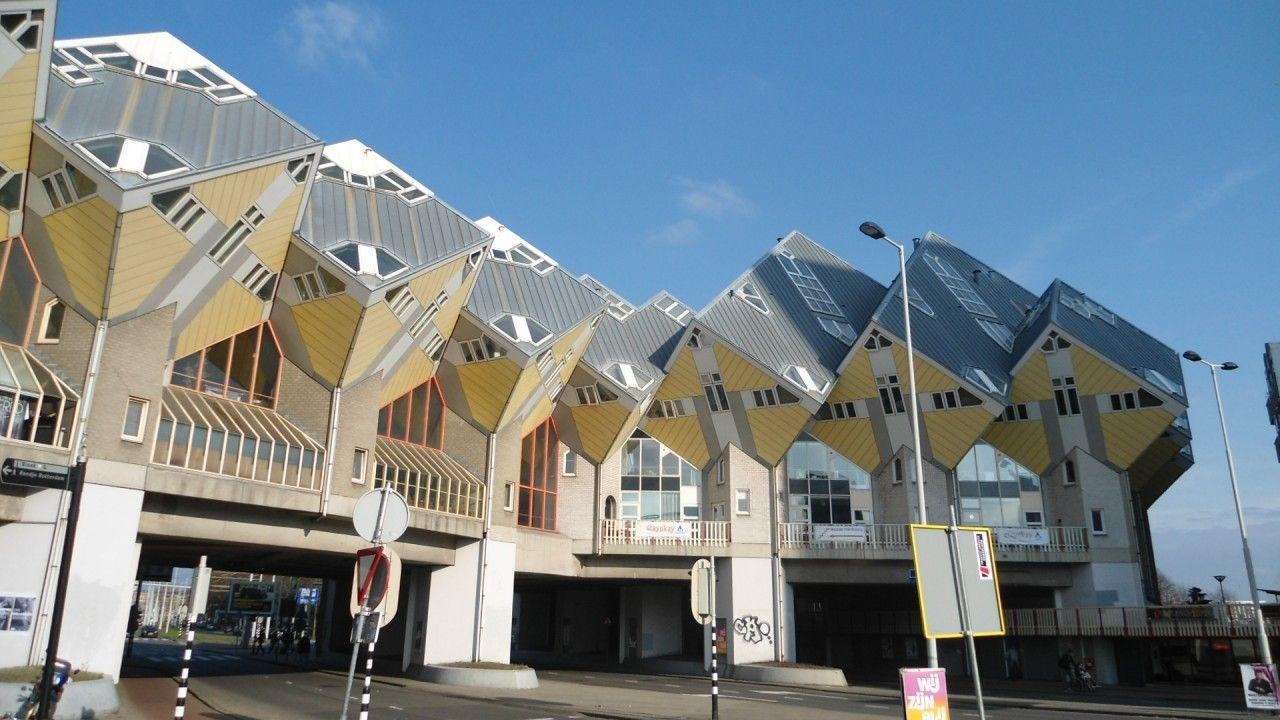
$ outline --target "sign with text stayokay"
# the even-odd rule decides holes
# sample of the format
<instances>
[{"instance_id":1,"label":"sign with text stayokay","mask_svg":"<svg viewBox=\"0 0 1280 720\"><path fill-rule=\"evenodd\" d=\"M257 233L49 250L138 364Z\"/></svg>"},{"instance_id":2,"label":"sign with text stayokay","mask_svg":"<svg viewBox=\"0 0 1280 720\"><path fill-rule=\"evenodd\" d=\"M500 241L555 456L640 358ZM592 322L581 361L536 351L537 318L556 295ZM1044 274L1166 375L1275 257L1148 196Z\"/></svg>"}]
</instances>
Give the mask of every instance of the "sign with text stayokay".
<instances>
[{"instance_id":1,"label":"sign with text stayokay","mask_svg":"<svg viewBox=\"0 0 1280 720\"><path fill-rule=\"evenodd\" d=\"M1047 546L1049 542L1049 529L1041 527L1001 527L996 529L996 533L1001 544L1013 546Z\"/></svg>"},{"instance_id":2,"label":"sign with text stayokay","mask_svg":"<svg viewBox=\"0 0 1280 720\"><path fill-rule=\"evenodd\" d=\"M945 672L943 668L900 668L901 688L905 720L950 720L949 704Z\"/></svg>"},{"instance_id":3,"label":"sign with text stayokay","mask_svg":"<svg viewBox=\"0 0 1280 720\"><path fill-rule=\"evenodd\" d=\"M957 573L953 572L951 542L946 525L911 525L912 546L925 636L932 638L955 638L964 636L957 589ZM971 527L957 527L955 543L957 555L954 566L963 585L970 629L975 637L1003 635L1005 631L991 534L989 528Z\"/></svg>"},{"instance_id":4,"label":"sign with text stayokay","mask_svg":"<svg viewBox=\"0 0 1280 720\"><path fill-rule=\"evenodd\" d=\"M687 521L683 522L671 521L638 521L635 526L637 538L663 538L687 540L692 538L693 532L691 523Z\"/></svg>"},{"instance_id":5,"label":"sign with text stayokay","mask_svg":"<svg viewBox=\"0 0 1280 720\"><path fill-rule=\"evenodd\" d=\"M7 458L0 467L0 484L15 485L49 489L67 490L71 469L66 466L11 458Z\"/></svg>"}]
</instances>

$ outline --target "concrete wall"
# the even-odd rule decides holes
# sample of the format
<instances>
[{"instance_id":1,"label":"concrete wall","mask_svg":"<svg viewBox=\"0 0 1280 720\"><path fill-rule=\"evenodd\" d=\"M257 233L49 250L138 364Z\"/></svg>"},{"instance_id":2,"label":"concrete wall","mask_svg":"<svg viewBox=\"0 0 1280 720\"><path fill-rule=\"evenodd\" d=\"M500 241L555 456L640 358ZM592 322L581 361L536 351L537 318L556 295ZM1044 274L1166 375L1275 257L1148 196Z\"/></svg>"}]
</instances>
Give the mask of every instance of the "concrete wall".
<instances>
[{"instance_id":1,"label":"concrete wall","mask_svg":"<svg viewBox=\"0 0 1280 720\"><path fill-rule=\"evenodd\" d=\"M682 647L682 612L687 605L687 598L681 593L680 588L667 586L646 586L640 589L640 615L641 625L640 654L642 658L659 657L680 654Z\"/></svg>"},{"instance_id":2,"label":"concrete wall","mask_svg":"<svg viewBox=\"0 0 1280 720\"><path fill-rule=\"evenodd\" d=\"M728 627L729 641L728 662L732 665L774 660L774 628L772 562L767 558L749 558L735 557L720 560L718 566L717 617L725 619Z\"/></svg>"},{"instance_id":3,"label":"concrete wall","mask_svg":"<svg viewBox=\"0 0 1280 720\"><path fill-rule=\"evenodd\" d=\"M45 563L48 557L55 519L57 515L61 493L50 490L32 492L23 503L21 521L0 525L0 547L7 548L0 556L0 594L36 596L32 628L25 632L0 632L0 667L24 666L31 660L29 654L36 643L34 619L49 611L47 599L42 597Z\"/></svg>"}]
</instances>

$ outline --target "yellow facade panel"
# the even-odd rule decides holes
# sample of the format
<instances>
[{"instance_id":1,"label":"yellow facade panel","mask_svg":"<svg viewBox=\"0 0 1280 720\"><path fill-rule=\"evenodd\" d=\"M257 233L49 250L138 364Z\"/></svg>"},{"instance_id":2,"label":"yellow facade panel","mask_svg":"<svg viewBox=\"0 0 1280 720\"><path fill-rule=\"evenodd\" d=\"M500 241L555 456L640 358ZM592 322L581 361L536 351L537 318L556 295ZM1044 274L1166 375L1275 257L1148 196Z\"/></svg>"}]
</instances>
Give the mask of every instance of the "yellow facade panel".
<instances>
[{"instance_id":1,"label":"yellow facade panel","mask_svg":"<svg viewBox=\"0 0 1280 720\"><path fill-rule=\"evenodd\" d=\"M350 356L344 378L345 383L364 377L370 368L374 365L402 327L402 321L391 310L385 302L379 302L365 310L354 340L350 346Z\"/></svg>"},{"instance_id":2,"label":"yellow facade panel","mask_svg":"<svg viewBox=\"0 0 1280 720\"><path fill-rule=\"evenodd\" d=\"M424 351L415 347L407 351L406 357L395 370L389 380L385 381L380 394L380 405L386 405L428 380L435 372L436 364Z\"/></svg>"},{"instance_id":3,"label":"yellow facade panel","mask_svg":"<svg viewBox=\"0 0 1280 720\"><path fill-rule=\"evenodd\" d=\"M644 404L639 404L630 411L624 419L616 435L611 443L600 458L601 462L620 452L624 442L632 435L642 419L645 408Z\"/></svg>"},{"instance_id":4,"label":"yellow facade panel","mask_svg":"<svg viewBox=\"0 0 1280 720\"><path fill-rule=\"evenodd\" d=\"M932 362L916 351L915 356L916 384L920 395L934 391L953 390L959 386L958 382ZM908 393L910 386L908 372L907 353L904 345L894 344L891 349L898 371L899 380L904 394Z\"/></svg>"},{"instance_id":5,"label":"yellow facade panel","mask_svg":"<svg viewBox=\"0 0 1280 720\"><path fill-rule=\"evenodd\" d=\"M102 310L109 265L115 237L116 210L103 199L96 197L70 206L44 217L44 224L77 302L97 316Z\"/></svg>"},{"instance_id":6,"label":"yellow facade panel","mask_svg":"<svg viewBox=\"0 0 1280 720\"><path fill-rule=\"evenodd\" d=\"M724 344L715 342L714 348L721 376L726 390L731 392L777 386L776 379L762 370L755 364Z\"/></svg>"},{"instance_id":7,"label":"yellow facade panel","mask_svg":"<svg viewBox=\"0 0 1280 720\"><path fill-rule=\"evenodd\" d=\"M233 280L227 280L214 296L179 334L175 357L182 357L256 325L262 321L264 306L263 302L239 283Z\"/></svg>"},{"instance_id":8,"label":"yellow facade panel","mask_svg":"<svg viewBox=\"0 0 1280 720\"><path fill-rule=\"evenodd\" d=\"M538 399L535 405L526 416L521 427L521 437L526 436L544 422L551 414L554 408L554 403L544 395Z\"/></svg>"},{"instance_id":9,"label":"yellow facade panel","mask_svg":"<svg viewBox=\"0 0 1280 720\"><path fill-rule=\"evenodd\" d=\"M11 170L20 172L28 170L32 127L40 59L39 52L23 55L0 79L0 163Z\"/></svg>"},{"instance_id":10,"label":"yellow facade panel","mask_svg":"<svg viewBox=\"0 0 1280 720\"><path fill-rule=\"evenodd\" d=\"M868 398L876 398L878 394L868 352L860 349L853 357L838 380L829 397L830 402L840 402Z\"/></svg>"},{"instance_id":11,"label":"yellow facade panel","mask_svg":"<svg viewBox=\"0 0 1280 720\"><path fill-rule=\"evenodd\" d=\"M521 372L521 368L506 357L475 363L471 363L458 366L457 370L461 386L473 419L486 430L491 432L496 430L513 388Z\"/></svg>"},{"instance_id":12,"label":"yellow facade panel","mask_svg":"<svg viewBox=\"0 0 1280 720\"><path fill-rule=\"evenodd\" d=\"M237 172L211 179L194 185L190 191L225 225L231 225L248 209L277 178L285 170L285 163L276 163L271 165Z\"/></svg>"},{"instance_id":13,"label":"yellow facade panel","mask_svg":"<svg viewBox=\"0 0 1280 720\"><path fill-rule=\"evenodd\" d=\"M1053 395L1048 372L1047 360L1044 354L1038 350L1034 350L1032 355L1023 365L1014 378L1011 395L1012 403L1017 404L1052 399Z\"/></svg>"},{"instance_id":14,"label":"yellow facade panel","mask_svg":"<svg viewBox=\"0 0 1280 720\"><path fill-rule=\"evenodd\" d=\"M881 455L870 419L848 419L817 422L810 431L813 436L869 473L881 464Z\"/></svg>"},{"instance_id":15,"label":"yellow facade panel","mask_svg":"<svg viewBox=\"0 0 1280 720\"><path fill-rule=\"evenodd\" d=\"M499 422L499 428L512 421L527 401L532 398L533 393L538 392L542 386L541 376L536 365L531 365L523 369L519 378L509 394L505 409ZM533 413L528 417L534 417Z\"/></svg>"},{"instance_id":16,"label":"yellow facade panel","mask_svg":"<svg viewBox=\"0 0 1280 720\"><path fill-rule=\"evenodd\" d=\"M185 256L192 246L185 236L171 225L149 206L122 214L115 269L111 290L110 315L116 317L135 311Z\"/></svg>"},{"instance_id":17,"label":"yellow facade panel","mask_svg":"<svg viewBox=\"0 0 1280 720\"><path fill-rule=\"evenodd\" d=\"M273 273L281 271L292 236L303 194L304 187L300 186L292 191L286 199L250 236L245 244Z\"/></svg>"},{"instance_id":18,"label":"yellow facade panel","mask_svg":"<svg viewBox=\"0 0 1280 720\"><path fill-rule=\"evenodd\" d=\"M671 371L662 382L655 394L656 400L666 400L699 396L703 393L700 377L690 349L683 346L679 351L675 361L671 367Z\"/></svg>"},{"instance_id":19,"label":"yellow facade panel","mask_svg":"<svg viewBox=\"0 0 1280 720\"><path fill-rule=\"evenodd\" d=\"M1038 421L1019 421L1013 422L992 423L987 429L983 436L985 440L1024 466L1039 474L1046 472L1051 462L1050 448L1044 425Z\"/></svg>"},{"instance_id":20,"label":"yellow facade panel","mask_svg":"<svg viewBox=\"0 0 1280 720\"><path fill-rule=\"evenodd\" d=\"M696 467L705 468L710 460L710 452L698 418L694 415L676 418L658 419L649 419L645 426L645 432L658 440Z\"/></svg>"},{"instance_id":21,"label":"yellow facade panel","mask_svg":"<svg viewBox=\"0 0 1280 720\"><path fill-rule=\"evenodd\" d=\"M746 411L749 425L758 456L770 466L776 466L781 460L811 417L810 412L800 404L792 404L765 408L750 409Z\"/></svg>"},{"instance_id":22,"label":"yellow facade panel","mask_svg":"<svg viewBox=\"0 0 1280 720\"><path fill-rule=\"evenodd\" d=\"M969 450L992 422L993 416L982 407L965 408L924 413L924 426L934 460L952 470Z\"/></svg>"},{"instance_id":23,"label":"yellow facade panel","mask_svg":"<svg viewBox=\"0 0 1280 720\"><path fill-rule=\"evenodd\" d=\"M407 283L414 296L425 306L433 302L453 277L457 275L466 264L466 257L460 257L452 262L431 270Z\"/></svg>"},{"instance_id":24,"label":"yellow facade panel","mask_svg":"<svg viewBox=\"0 0 1280 720\"><path fill-rule=\"evenodd\" d=\"M350 345L360 319L362 307L357 301L344 294L297 305L290 308L304 344L313 371L328 384L332 386L339 382Z\"/></svg>"},{"instance_id":25,"label":"yellow facade panel","mask_svg":"<svg viewBox=\"0 0 1280 720\"><path fill-rule=\"evenodd\" d=\"M570 413L573 419L584 453L596 463L604 460L621 432L630 414L629 410L619 402L608 402L594 405L582 405L570 407Z\"/></svg>"},{"instance_id":26,"label":"yellow facade panel","mask_svg":"<svg viewBox=\"0 0 1280 720\"><path fill-rule=\"evenodd\" d=\"M1078 345L1073 345L1070 349L1078 392L1082 395L1095 395L1134 390L1138 384L1136 380L1117 370L1089 351Z\"/></svg>"},{"instance_id":27,"label":"yellow facade panel","mask_svg":"<svg viewBox=\"0 0 1280 720\"><path fill-rule=\"evenodd\" d=\"M1161 408L1120 412L1105 413L1100 416L1108 461L1119 468L1128 469L1161 435L1175 418L1169 413Z\"/></svg>"}]
</instances>

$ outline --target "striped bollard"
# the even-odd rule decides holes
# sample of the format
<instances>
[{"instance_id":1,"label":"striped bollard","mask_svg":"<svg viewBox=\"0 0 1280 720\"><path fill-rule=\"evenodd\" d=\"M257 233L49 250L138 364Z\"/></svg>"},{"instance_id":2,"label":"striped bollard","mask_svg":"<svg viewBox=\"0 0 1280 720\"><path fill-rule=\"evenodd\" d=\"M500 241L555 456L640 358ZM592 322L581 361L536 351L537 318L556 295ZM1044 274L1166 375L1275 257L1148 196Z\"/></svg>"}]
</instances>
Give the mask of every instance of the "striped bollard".
<instances>
[{"instance_id":1,"label":"striped bollard","mask_svg":"<svg viewBox=\"0 0 1280 720\"><path fill-rule=\"evenodd\" d=\"M174 716L174 720L183 720L185 713L185 708L188 692L189 670L193 651L196 615L188 615L186 626L186 642L182 660Z\"/></svg>"},{"instance_id":2,"label":"striped bollard","mask_svg":"<svg viewBox=\"0 0 1280 720\"><path fill-rule=\"evenodd\" d=\"M712 683L711 692L712 720L718 720L718 679L717 656L713 633L712 651L711 660L711 679Z\"/></svg>"},{"instance_id":3,"label":"striped bollard","mask_svg":"<svg viewBox=\"0 0 1280 720\"><path fill-rule=\"evenodd\" d=\"M375 647L375 643L371 642L367 644L366 659L366 670L361 701L361 707L359 720L368 720L371 692L371 687L373 663L373 656Z\"/></svg>"}]
</instances>

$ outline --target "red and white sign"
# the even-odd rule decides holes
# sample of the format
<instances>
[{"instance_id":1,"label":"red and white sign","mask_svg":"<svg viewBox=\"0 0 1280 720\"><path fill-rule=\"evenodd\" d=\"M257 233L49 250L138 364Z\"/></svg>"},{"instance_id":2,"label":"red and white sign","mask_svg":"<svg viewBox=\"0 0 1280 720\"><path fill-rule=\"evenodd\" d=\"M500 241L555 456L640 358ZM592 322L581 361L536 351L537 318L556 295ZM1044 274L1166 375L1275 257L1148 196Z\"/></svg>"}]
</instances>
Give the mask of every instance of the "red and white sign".
<instances>
[{"instance_id":1,"label":"red and white sign","mask_svg":"<svg viewBox=\"0 0 1280 720\"><path fill-rule=\"evenodd\" d=\"M984 532L978 532L973 534L978 564L978 575L980 579L989 581L994 580L994 573L990 551L989 536Z\"/></svg>"}]
</instances>

